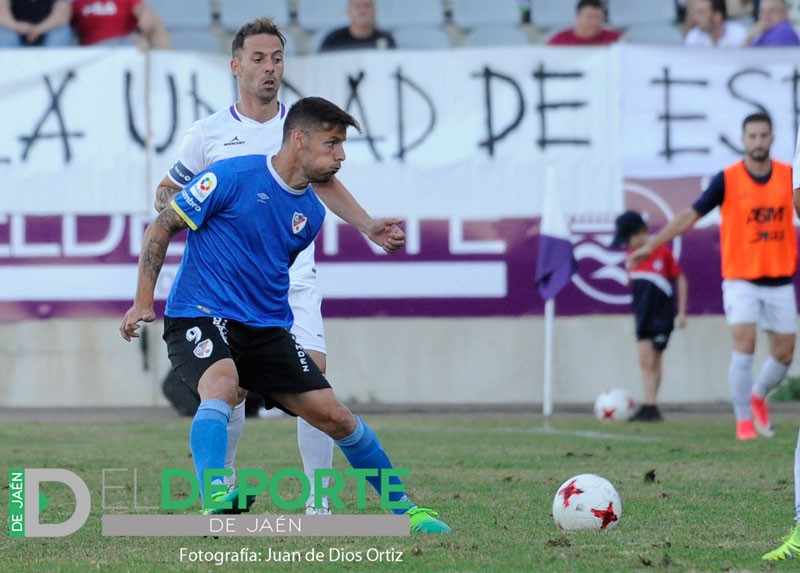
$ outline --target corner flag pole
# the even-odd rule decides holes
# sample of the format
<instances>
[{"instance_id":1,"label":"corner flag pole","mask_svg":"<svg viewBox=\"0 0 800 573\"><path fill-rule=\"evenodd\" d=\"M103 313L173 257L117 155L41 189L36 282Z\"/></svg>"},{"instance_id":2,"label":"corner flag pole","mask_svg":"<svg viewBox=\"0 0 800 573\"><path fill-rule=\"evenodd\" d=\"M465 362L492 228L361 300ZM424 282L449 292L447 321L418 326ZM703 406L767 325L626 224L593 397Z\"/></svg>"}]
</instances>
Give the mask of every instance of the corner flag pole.
<instances>
[{"instance_id":1,"label":"corner flag pole","mask_svg":"<svg viewBox=\"0 0 800 573\"><path fill-rule=\"evenodd\" d=\"M554 329L555 307L555 297L546 301L544 310L545 326L544 365L543 392L543 413L545 420L545 426L549 427L551 417L553 409L552 397L553 381L553 343Z\"/></svg>"}]
</instances>

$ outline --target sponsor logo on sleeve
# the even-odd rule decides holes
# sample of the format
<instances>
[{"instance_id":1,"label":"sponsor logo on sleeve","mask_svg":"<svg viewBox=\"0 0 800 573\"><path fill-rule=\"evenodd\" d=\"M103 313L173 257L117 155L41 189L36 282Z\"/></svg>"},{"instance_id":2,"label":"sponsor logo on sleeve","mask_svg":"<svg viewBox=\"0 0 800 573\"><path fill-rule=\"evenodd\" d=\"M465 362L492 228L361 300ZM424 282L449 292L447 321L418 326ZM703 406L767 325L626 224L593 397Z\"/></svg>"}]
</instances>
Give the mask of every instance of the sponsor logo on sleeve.
<instances>
[{"instance_id":1,"label":"sponsor logo on sleeve","mask_svg":"<svg viewBox=\"0 0 800 573\"><path fill-rule=\"evenodd\" d=\"M181 197L186 201L187 205L193 209L198 212L202 210L201 206L190 196L188 192L185 189L181 191Z\"/></svg>"},{"instance_id":2,"label":"sponsor logo on sleeve","mask_svg":"<svg viewBox=\"0 0 800 573\"><path fill-rule=\"evenodd\" d=\"M211 172L207 172L201 176L199 180L195 184L190 187L190 192L200 203L204 202L217 185L217 180L215 174Z\"/></svg>"},{"instance_id":3,"label":"sponsor logo on sleeve","mask_svg":"<svg viewBox=\"0 0 800 573\"><path fill-rule=\"evenodd\" d=\"M308 220L306 216L299 212L295 212L293 216L292 225L293 233L295 234L300 233L304 229L306 225Z\"/></svg>"}]
</instances>

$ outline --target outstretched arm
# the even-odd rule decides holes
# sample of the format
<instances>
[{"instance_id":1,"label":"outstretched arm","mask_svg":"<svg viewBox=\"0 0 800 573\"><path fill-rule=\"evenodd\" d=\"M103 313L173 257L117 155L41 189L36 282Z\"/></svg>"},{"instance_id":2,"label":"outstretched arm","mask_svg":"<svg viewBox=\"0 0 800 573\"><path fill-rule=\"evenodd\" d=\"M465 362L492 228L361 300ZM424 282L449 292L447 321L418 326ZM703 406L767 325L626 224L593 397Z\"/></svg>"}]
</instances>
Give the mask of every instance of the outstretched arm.
<instances>
[{"instance_id":1,"label":"outstretched arm","mask_svg":"<svg viewBox=\"0 0 800 573\"><path fill-rule=\"evenodd\" d=\"M637 249L630 254L625 264L629 268L633 267L652 254L653 250L669 241L688 230L701 217L691 206L680 213L655 235L650 238L643 246Z\"/></svg>"},{"instance_id":2,"label":"outstretched arm","mask_svg":"<svg viewBox=\"0 0 800 573\"><path fill-rule=\"evenodd\" d=\"M125 313L119 329L122 337L127 341L139 336L138 331L140 322L151 322L156 318L154 310L154 294L156 283L164 262L169 244L173 236L189 226L173 209L166 209L160 213L145 231L139 261L137 287L133 306Z\"/></svg>"},{"instance_id":3,"label":"outstretched arm","mask_svg":"<svg viewBox=\"0 0 800 573\"><path fill-rule=\"evenodd\" d=\"M403 221L395 218L374 219L369 215L338 179L334 177L327 183L315 183L313 187L315 192L330 210L346 222L363 233L371 240L390 254L403 247L405 240L405 234L399 226Z\"/></svg>"}]
</instances>

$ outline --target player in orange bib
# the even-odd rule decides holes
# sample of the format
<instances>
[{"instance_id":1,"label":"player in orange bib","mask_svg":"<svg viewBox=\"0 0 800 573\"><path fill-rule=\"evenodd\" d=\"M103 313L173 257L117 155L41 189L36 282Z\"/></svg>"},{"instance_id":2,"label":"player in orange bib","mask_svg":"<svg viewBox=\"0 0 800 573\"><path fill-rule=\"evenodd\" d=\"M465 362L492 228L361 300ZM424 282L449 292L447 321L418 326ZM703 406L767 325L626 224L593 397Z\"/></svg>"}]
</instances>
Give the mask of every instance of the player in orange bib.
<instances>
[{"instance_id":1,"label":"player in orange bib","mask_svg":"<svg viewBox=\"0 0 800 573\"><path fill-rule=\"evenodd\" d=\"M736 439L751 440L759 434L770 438L773 434L765 398L786 376L793 357L797 311L793 281L797 265L797 241L793 218L792 166L770 158L770 149L774 140L771 118L761 112L744 118L742 141L746 156L716 175L698 200L679 214L643 246L629 254L628 265L634 265L648 256L658 247L691 228L697 220L719 205L721 215L720 234L723 301L726 317L732 332L733 348L728 377L736 422ZM757 325L768 334L770 353L754 383L752 371Z\"/></svg>"}]
</instances>

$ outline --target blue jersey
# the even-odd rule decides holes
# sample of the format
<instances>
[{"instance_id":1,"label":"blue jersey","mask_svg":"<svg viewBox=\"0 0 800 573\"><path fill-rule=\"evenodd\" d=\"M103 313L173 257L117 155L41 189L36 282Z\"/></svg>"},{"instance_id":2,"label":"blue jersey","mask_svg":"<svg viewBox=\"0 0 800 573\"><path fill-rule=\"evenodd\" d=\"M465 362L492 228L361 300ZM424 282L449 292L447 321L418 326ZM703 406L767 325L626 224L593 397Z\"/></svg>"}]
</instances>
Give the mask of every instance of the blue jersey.
<instances>
[{"instance_id":1,"label":"blue jersey","mask_svg":"<svg viewBox=\"0 0 800 573\"><path fill-rule=\"evenodd\" d=\"M288 302L289 268L296 255L311 243L320 230L326 210L309 186L301 191L290 188L275 171L270 156L249 155L219 161L198 175L176 196L171 205L191 228L178 274L167 301L166 315L173 318L207 316L229 319L260 327L291 327L294 318Z\"/></svg>"}]
</instances>

